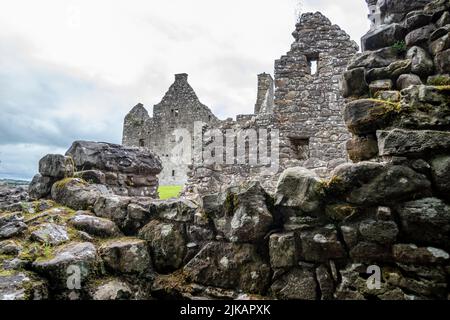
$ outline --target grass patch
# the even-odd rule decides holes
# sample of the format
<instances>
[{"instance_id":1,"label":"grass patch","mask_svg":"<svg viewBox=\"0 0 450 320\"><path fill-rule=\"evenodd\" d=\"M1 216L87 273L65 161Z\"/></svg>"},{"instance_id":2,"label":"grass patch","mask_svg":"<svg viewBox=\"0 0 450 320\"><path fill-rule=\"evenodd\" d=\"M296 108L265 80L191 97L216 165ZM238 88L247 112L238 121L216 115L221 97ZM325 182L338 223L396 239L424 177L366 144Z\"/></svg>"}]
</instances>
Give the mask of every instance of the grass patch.
<instances>
[{"instance_id":1,"label":"grass patch","mask_svg":"<svg viewBox=\"0 0 450 320\"><path fill-rule=\"evenodd\" d=\"M173 198L177 198L179 197L182 190L183 186L159 186L158 190L160 198L161 199L163 200Z\"/></svg>"}]
</instances>

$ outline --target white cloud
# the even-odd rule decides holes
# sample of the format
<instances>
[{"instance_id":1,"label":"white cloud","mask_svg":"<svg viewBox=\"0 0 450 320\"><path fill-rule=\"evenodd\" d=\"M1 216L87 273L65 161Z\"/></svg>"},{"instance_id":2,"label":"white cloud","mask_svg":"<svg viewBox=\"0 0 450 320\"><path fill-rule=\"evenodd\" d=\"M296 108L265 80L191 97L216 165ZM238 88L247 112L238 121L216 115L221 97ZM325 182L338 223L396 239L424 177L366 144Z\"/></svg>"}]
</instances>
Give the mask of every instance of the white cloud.
<instances>
[{"instance_id":1,"label":"white cloud","mask_svg":"<svg viewBox=\"0 0 450 320\"><path fill-rule=\"evenodd\" d=\"M73 139L104 140L120 143L123 117L133 105L141 101L151 112L151 106L158 103L173 80L173 74L183 72L190 73L189 80L202 102L209 105L220 118L233 117L239 113L251 113L256 99L256 74L263 72L273 73L274 61L287 52L293 40L295 0L230 0L226 1L200 0L132 0L42 0L38 1L18 0L12 1L0 0L2 4L0 15L0 106L2 113L0 140L4 160L0 177L13 172L27 178L33 170L25 169L45 151L68 148ZM365 0L304 0L301 11L320 11L345 30L359 43L359 39L367 29ZM25 144L33 145L29 154L23 152Z\"/></svg>"}]
</instances>

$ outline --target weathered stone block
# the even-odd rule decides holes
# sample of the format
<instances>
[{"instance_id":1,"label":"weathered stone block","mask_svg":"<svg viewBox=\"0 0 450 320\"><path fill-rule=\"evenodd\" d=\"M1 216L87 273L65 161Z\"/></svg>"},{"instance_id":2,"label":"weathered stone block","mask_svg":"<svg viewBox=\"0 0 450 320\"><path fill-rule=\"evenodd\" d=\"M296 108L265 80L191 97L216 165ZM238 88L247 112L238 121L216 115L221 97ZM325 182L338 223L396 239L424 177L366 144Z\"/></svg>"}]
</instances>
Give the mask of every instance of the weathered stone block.
<instances>
[{"instance_id":1,"label":"weathered stone block","mask_svg":"<svg viewBox=\"0 0 450 320\"><path fill-rule=\"evenodd\" d=\"M397 210L399 214L402 226L402 231L408 240L419 243L434 245L438 247L446 249L449 247L450 239L450 207L441 200L436 198L427 198L418 200L405 203L399 206Z\"/></svg>"},{"instance_id":2,"label":"weathered stone block","mask_svg":"<svg viewBox=\"0 0 450 320\"><path fill-rule=\"evenodd\" d=\"M409 130L395 129L390 131L377 131L377 136L379 152L380 156L420 156L425 155L429 152L432 152L438 150L442 152L450 149L450 132L425 130Z\"/></svg>"},{"instance_id":3,"label":"weathered stone block","mask_svg":"<svg viewBox=\"0 0 450 320\"><path fill-rule=\"evenodd\" d=\"M279 233L270 235L269 246L270 260L272 268L279 268L292 267L298 265L298 260L299 244L295 233L291 232L292 233Z\"/></svg>"},{"instance_id":4,"label":"weathered stone block","mask_svg":"<svg viewBox=\"0 0 450 320\"><path fill-rule=\"evenodd\" d=\"M341 87L341 94L345 97L355 96L353 97L365 96L367 93L369 88L367 84L366 79L365 68L361 67L362 68L357 68L349 70L344 73L340 83Z\"/></svg>"},{"instance_id":5,"label":"weathered stone block","mask_svg":"<svg viewBox=\"0 0 450 320\"><path fill-rule=\"evenodd\" d=\"M183 269L189 278L194 282L208 286L214 286L229 289L240 289L246 292L263 294L270 283L270 267L258 254L255 246L248 244L210 242L204 246L201 250Z\"/></svg>"},{"instance_id":6,"label":"weathered stone block","mask_svg":"<svg viewBox=\"0 0 450 320\"><path fill-rule=\"evenodd\" d=\"M374 50L390 46L394 44L398 41L403 40L406 34L406 30L400 24L395 23L383 26L378 28L362 37L362 51L370 50Z\"/></svg>"}]
</instances>

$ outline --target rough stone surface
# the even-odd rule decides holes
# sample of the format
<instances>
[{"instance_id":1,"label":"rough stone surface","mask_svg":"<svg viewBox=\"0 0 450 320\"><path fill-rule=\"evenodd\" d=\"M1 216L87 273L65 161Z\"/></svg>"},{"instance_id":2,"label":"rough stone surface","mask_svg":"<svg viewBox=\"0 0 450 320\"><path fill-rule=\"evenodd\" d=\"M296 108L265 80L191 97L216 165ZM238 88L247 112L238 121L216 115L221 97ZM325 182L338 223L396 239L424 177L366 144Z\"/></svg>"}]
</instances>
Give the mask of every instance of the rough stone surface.
<instances>
[{"instance_id":1,"label":"rough stone surface","mask_svg":"<svg viewBox=\"0 0 450 320\"><path fill-rule=\"evenodd\" d=\"M450 199L450 156L440 156L435 158L431 162L431 166L432 172L433 182L436 188L441 195L445 199Z\"/></svg>"},{"instance_id":2,"label":"rough stone surface","mask_svg":"<svg viewBox=\"0 0 450 320\"><path fill-rule=\"evenodd\" d=\"M409 130L395 129L390 131L377 131L378 146L380 155L385 156L389 155L394 156L403 156L407 155L414 156L420 156L432 151L440 150L442 151L450 149L450 132L424 130L420 131L416 130Z\"/></svg>"},{"instance_id":3,"label":"rough stone surface","mask_svg":"<svg viewBox=\"0 0 450 320\"><path fill-rule=\"evenodd\" d=\"M92 298L94 300L129 300L133 295L132 290L128 284L122 281L114 279L95 287L93 291Z\"/></svg>"},{"instance_id":4,"label":"rough stone surface","mask_svg":"<svg viewBox=\"0 0 450 320\"><path fill-rule=\"evenodd\" d=\"M31 234L31 238L34 240L45 244L56 245L69 241L69 236L65 227L52 223L46 223L41 225L35 230Z\"/></svg>"},{"instance_id":5,"label":"rough stone surface","mask_svg":"<svg viewBox=\"0 0 450 320\"><path fill-rule=\"evenodd\" d=\"M56 179L61 179L70 176L72 176L75 169L72 159L70 157L66 157L62 155L54 154L48 154L42 158L39 162L39 172L42 176L49 177Z\"/></svg>"},{"instance_id":6,"label":"rough stone surface","mask_svg":"<svg viewBox=\"0 0 450 320\"><path fill-rule=\"evenodd\" d=\"M29 189L29 194L31 198L36 199L41 199L46 197L50 195L52 186L55 181L53 178L49 177L43 176L40 174L36 174L33 178L30 184Z\"/></svg>"},{"instance_id":7,"label":"rough stone surface","mask_svg":"<svg viewBox=\"0 0 450 320\"><path fill-rule=\"evenodd\" d=\"M99 255L103 261L106 267L115 272L145 274L151 272L151 260L146 242L139 239L123 238L121 239L108 241L99 247Z\"/></svg>"},{"instance_id":8,"label":"rough stone surface","mask_svg":"<svg viewBox=\"0 0 450 320\"><path fill-rule=\"evenodd\" d=\"M27 273L23 272L17 272L7 275L0 275L0 300L43 300L48 299L48 290L45 281Z\"/></svg>"},{"instance_id":9,"label":"rough stone surface","mask_svg":"<svg viewBox=\"0 0 450 320\"><path fill-rule=\"evenodd\" d=\"M93 207L98 198L102 195L108 193L107 189L100 185L90 185L83 180L76 178L69 178L60 181L54 184L51 191L52 199L61 204L76 210L85 210Z\"/></svg>"},{"instance_id":10,"label":"rough stone surface","mask_svg":"<svg viewBox=\"0 0 450 320\"><path fill-rule=\"evenodd\" d=\"M296 268L284 275L279 279L275 280L271 287L271 289L278 298L284 300L294 299L301 300L313 300L317 299L317 284L314 275L314 271Z\"/></svg>"},{"instance_id":11,"label":"rough stone surface","mask_svg":"<svg viewBox=\"0 0 450 320\"><path fill-rule=\"evenodd\" d=\"M438 198L427 198L424 199L408 202L399 206L398 211L400 218L403 232L410 241L417 241L417 243L423 243L436 246L444 244L448 247L450 239L450 207Z\"/></svg>"},{"instance_id":12,"label":"rough stone surface","mask_svg":"<svg viewBox=\"0 0 450 320\"><path fill-rule=\"evenodd\" d=\"M249 244L238 244L228 243L210 242L184 267L184 271L192 281L200 284L232 289L238 288L251 293L263 293L269 285L270 269L269 265L258 254L255 247Z\"/></svg>"},{"instance_id":13,"label":"rough stone surface","mask_svg":"<svg viewBox=\"0 0 450 320\"><path fill-rule=\"evenodd\" d=\"M291 267L296 266L298 262L299 242L295 234L296 233L286 233L284 234L272 234L270 237L269 243L270 261L272 268L278 268Z\"/></svg>"},{"instance_id":14,"label":"rough stone surface","mask_svg":"<svg viewBox=\"0 0 450 320\"><path fill-rule=\"evenodd\" d=\"M95 246L91 243L87 242L83 243L73 242L56 249L52 257L45 259L37 260L32 264L32 268L37 272L47 277L53 287L62 288L67 288L68 272L79 272L81 286L95 271L96 267L97 255Z\"/></svg>"},{"instance_id":15,"label":"rough stone surface","mask_svg":"<svg viewBox=\"0 0 450 320\"><path fill-rule=\"evenodd\" d=\"M90 215L78 214L70 220L70 224L74 226L78 230L84 231L95 236L103 237L107 238L108 237L120 236L121 232L117 226L114 222L108 219L97 217Z\"/></svg>"},{"instance_id":16,"label":"rough stone surface","mask_svg":"<svg viewBox=\"0 0 450 320\"><path fill-rule=\"evenodd\" d=\"M278 181L275 197L275 205L283 207L292 207L300 210L305 213L314 213L320 210L320 206L321 204L319 199L322 185L321 181L315 173L304 168L298 167L285 170Z\"/></svg>"},{"instance_id":17,"label":"rough stone surface","mask_svg":"<svg viewBox=\"0 0 450 320\"><path fill-rule=\"evenodd\" d=\"M158 272L166 273L180 268L184 260L187 251L185 235L183 229L178 225L171 223L165 223L157 220L153 220L139 231L139 237L147 241L149 246L153 262L155 267Z\"/></svg>"}]
</instances>

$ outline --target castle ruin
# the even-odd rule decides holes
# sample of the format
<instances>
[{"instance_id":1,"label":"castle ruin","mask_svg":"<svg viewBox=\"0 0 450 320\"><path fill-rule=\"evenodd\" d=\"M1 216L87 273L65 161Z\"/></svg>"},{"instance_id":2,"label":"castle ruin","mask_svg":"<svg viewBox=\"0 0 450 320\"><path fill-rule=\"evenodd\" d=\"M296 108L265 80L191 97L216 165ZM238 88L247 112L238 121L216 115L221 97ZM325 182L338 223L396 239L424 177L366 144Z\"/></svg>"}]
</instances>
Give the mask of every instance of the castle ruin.
<instances>
[{"instance_id":1,"label":"castle ruin","mask_svg":"<svg viewBox=\"0 0 450 320\"><path fill-rule=\"evenodd\" d=\"M236 119L218 120L208 107L200 103L195 93L188 83L186 74L176 75L176 80L160 103L154 107L153 118L149 117L147 112L142 105L135 106L125 118L124 127L123 144L127 146L137 146L149 148L161 157L164 169L159 178L162 185L184 184L188 181L188 186L194 186L197 192L209 191L213 192L256 176L260 177L265 187L270 190L274 185L278 176L273 174L265 178L261 170L264 166L247 163L223 164L211 165L194 160L194 155L179 154L181 149L189 149L189 144L180 149L179 132L185 129L194 134L194 122L200 121L205 124L203 132L211 128L223 131L232 130L238 134L244 130L252 129L257 131L261 128L279 132L279 174L286 168L294 166L302 166L313 170L321 176L325 176L338 165L348 161L345 144L350 137L343 120L341 107L344 101L339 92L339 80L350 59L358 50L357 44L351 40L348 34L319 12L303 14L293 34L295 40L288 53L275 62L275 78L266 73L258 74L258 85L257 98L253 114L237 115ZM192 160L189 165L179 159L184 156ZM208 143L201 140L203 147Z\"/></svg>"}]
</instances>

